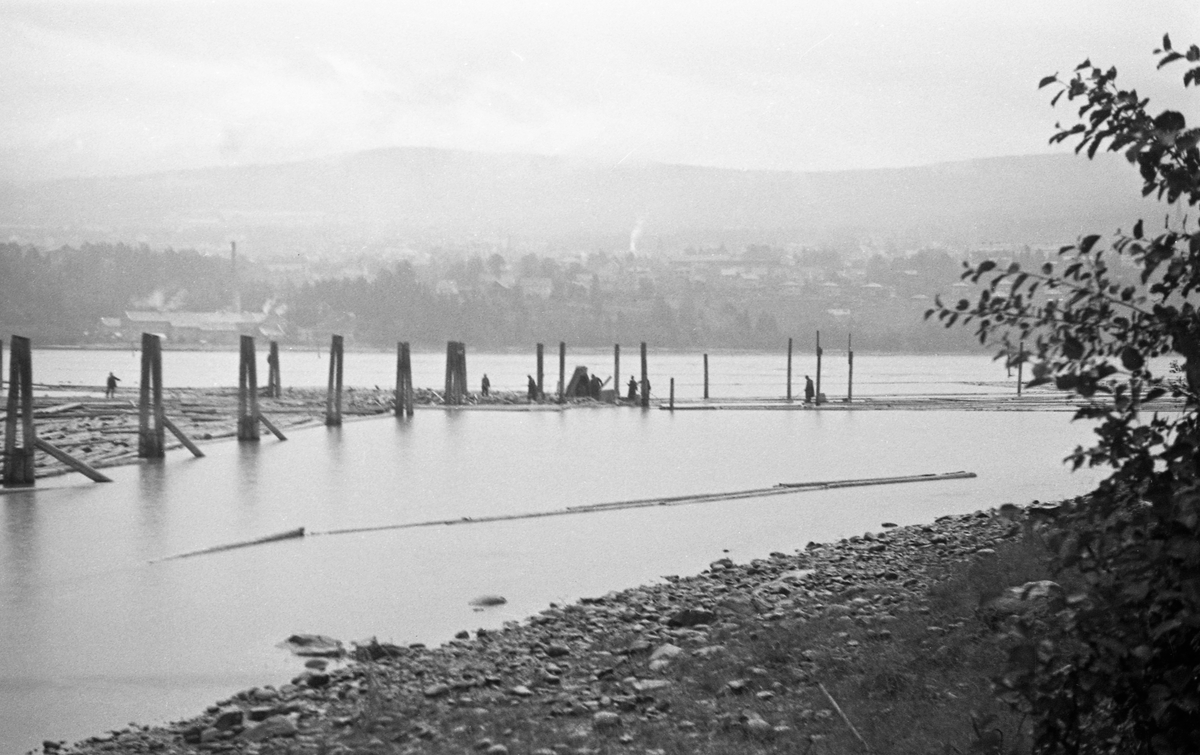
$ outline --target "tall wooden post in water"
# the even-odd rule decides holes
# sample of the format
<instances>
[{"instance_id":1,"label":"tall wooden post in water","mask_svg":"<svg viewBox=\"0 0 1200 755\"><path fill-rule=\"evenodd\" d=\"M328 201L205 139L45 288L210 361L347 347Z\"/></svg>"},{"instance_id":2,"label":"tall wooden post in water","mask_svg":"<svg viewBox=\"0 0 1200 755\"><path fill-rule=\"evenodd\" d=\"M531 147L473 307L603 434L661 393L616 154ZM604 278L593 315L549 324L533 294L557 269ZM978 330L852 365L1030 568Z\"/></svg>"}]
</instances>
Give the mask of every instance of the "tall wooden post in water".
<instances>
[{"instance_id":1,"label":"tall wooden post in water","mask_svg":"<svg viewBox=\"0 0 1200 755\"><path fill-rule=\"evenodd\" d=\"M791 403L793 399L792 392L792 368L793 346L793 339L789 337L787 344L787 362L786 373L787 371L786 400Z\"/></svg>"},{"instance_id":2,"label":"tall wooden post in water","mask_svg":"<svg viewBox=\"0 0 1200 755\"><path fill-rule=\"evenodd\" d=\"M541 401L544 397L544 344L538 343L536 346L536 379L537 393L536 400Z\"/></svg>"},{"instance_id":3,"label":"tall wooden post in water","mask_svg":"<svg viewBox=\"0 0 1200 755\"><path fill-rule=\"evenodd\" d=\"M35 482L35 439L33 419L32 375L30 342L28 338L13 335L11 340L8 393L6 406L3 487L33 486ZM21 441L18 445L18 417L20 421Z\"/></svg>"},{"instance_id":4,"label":"tall wooden post in water","mask_svg":"<svg viewBox=\"0 0 1200 755\"><path fill-rule=\"evenodd\" d=\"M410 348L408 342L398 342L397 349L397 373L394 405L396 418L411 418L413 414L413 390Z\"/></svg>"},{"instance_id":5,"label":"tall wooden post in water","mask_svg":"<svg viewBox=\"0 0 1200 755\"><path fill-rule=\"evenodd\" d=\"M557 386L557 395L559 403L565 400L565 372L566 346L565 342L560 342L559 349L559 376Z\"/></svg>"},{"instance_id":6,"label":"tall wooden post in water","mask_svg":"<svg viewBox=\"0 0 1200 755\"><path fill-rule=\"evenodd\" d=\"M447 344L447 352L444 405L457 405L462 403L467 393L466 353L464 343L450 340Z\"/></svg>"},{"instance_id":7,"label":"tall wooden post in water","mask_svg":"<svg viewBox=\"0 0 1200 755\"><path fill-rule=\"evenodd\" d=\"M619 402L622 388L620 381L620 344L614 344L614 370L613 377L614 399L614 403Z\"/></svg>"},{"instance_id":8,"label":"tall wooden post in water","mask_svg":"<svg viewBox=\"0 0 1200 755\"><path fill-rule=\"evenodd\" d=\"M640 347L641 375L641 407L648 408L650 404L650 383L648 375L647 354L647 346L646 342L641 342Z\"/></svg>"},{"instance_id":9,"label":"tall wooden post in water","mask_svg":"<svg viewBox=\"0 0 1200 755\"><path fill-rule=\"evenodd\" d=\"M822 361L823 350L820 345L820 335L819 330L816 333L816 356L817 357L815 395L814 400L816 404L821 404L821 383Z\"/></svg>"},{"instance_id":10,"label":"tall wooden post in water","mask_svg":"<svg viewBox=\"0 0 1200 755\"><path fill-rule=\"evenodd\" d=\"M703 356L703 370L704 374L703 393L703 397L705 400L709 399L709 368L708 355L706 352Z\"/></svg>"},{"instance_id":11,"label":"tall wooden post in water","mask_svg":"<svg viewBox=\"0 0 1200 755\"><path fill-rule=\"evenodd\" d=\"M164 411L162 401L162 370L161 339L157 334L143 333L141 347L141 378L139 396L139 433L138 458L163 458L165 454Z\"/></svg>"},{"instance_id":12,"label":"tall wooden post in water","mask_svg":"<svg viewBox=\"0 0 1200 755\"><path fill-rule=\"evenodd\" d=\"M254 336L242 335L240 339L240 356L238 394L238 424L237 437L239 441L258 441L260 437L259 432L259 418L256 355Z\"/></svg>"},{"instance_id":13,"label":"tall wooden post in water","mask_svg":"<svg viewBox=\"0 0 1200 755\"><path fill-rule=\"evenodd\" d=\"M272 340L269 345L268 364L269 369L268 378L268 395L273 398L280 398L282 394L280 365L279 358L279 350L277 341Z\"/></svg>"},{"instance_id":14,"label":"tall wooden post in water","mask_svg":"<svg viewBox=\"0 0 1200 755\"><path fill-rule=\"evenodd\" d=\"M1021 396L1022 394L1024 345L1022 340L1019 342L1018 361L1017 388L1017 395Z\"/></svg>"},{"instance_id":15,"label":"tall wooden post in water","mask_svg":"<svg viewBox=\"0 0 1200 755\"><path fill-rule=\"evenodd\" d=\"M851 334L848 334L848 386L847 401L848 403L852 402L853 392L853 374L854 354L852 348L852 338Z\"/></svg>"},{"instance_id":16,"label":"tall wooden post in water","mask_svg":"<svg viewBox=\"0 0 1200 755\"><path fill-rule=\"evenodd\" d=\"M332 335L331 340L329 371L327 387L326 412L325 422L326 426L340 426L342 422L342 404L344 344L342 335Z\"/></svg>"}]
</instances>

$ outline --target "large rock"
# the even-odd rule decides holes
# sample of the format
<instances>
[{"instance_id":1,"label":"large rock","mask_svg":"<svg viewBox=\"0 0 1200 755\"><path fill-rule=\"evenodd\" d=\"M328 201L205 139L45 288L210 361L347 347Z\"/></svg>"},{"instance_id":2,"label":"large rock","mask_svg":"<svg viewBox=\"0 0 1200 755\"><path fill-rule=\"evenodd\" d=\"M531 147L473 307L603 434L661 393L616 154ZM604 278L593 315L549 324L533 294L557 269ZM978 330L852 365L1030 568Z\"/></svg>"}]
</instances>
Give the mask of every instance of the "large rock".
<instances>
[{"instance_id":1,"label":"large rock","mask_svg":"<svg viewBox=\"0 0 1200 755\"><path fill-rule=\"evenodd\" d=\"M1064 599L1064 589L1057 583L1050 580L1029 581L1023 585L1010 588L999 596L987 602L984 607L998 615L1022 615L1041 608L1056 609L1061 606Z\"/></svg>"},{"instance_id":2,"label":"large rock","mask_svg":"<svg viewBox=\"0 0 1200 755\"><path fill-rule=\"evenodd\" d=\"M716 615L713 611L701 608L686 608L676 613L669 618L667 623L669 627L687 627L711 624L716 620Z\"/></svg>"},{"instance_id":3,"label":"large rock","mask_svg":"<svg viewBox=\"0 0 1200 755\"><path fill-rule=\"evenodd\" d=\"M471 600L469 605L477 607L488 607L506 604L508 600L502 596L496 595L481 595Z\"/></svg>"},{"instance_id":4,"label":"large rock","mask_svg":"<svg viewBox=\"0 0 1200 755\"><path fill-rule=\"evenodd\" d=\"M327 657L341 657L345 652L342 641L329 637L315 634L294 634L276 646L300 656Z\"/></svg>"},{"instance_id":5,"label":"large rock","mask_svg":"<svg viewBox=\"0 0 1200 755\"><path fill-rule=\"evenodd\" d=\"M294 737L297 733L297 727L288 716L275 715L266 719L257 725L244 730L239 736L241 740L256 742L276 737Z\"/></svg>"}]
</instances>

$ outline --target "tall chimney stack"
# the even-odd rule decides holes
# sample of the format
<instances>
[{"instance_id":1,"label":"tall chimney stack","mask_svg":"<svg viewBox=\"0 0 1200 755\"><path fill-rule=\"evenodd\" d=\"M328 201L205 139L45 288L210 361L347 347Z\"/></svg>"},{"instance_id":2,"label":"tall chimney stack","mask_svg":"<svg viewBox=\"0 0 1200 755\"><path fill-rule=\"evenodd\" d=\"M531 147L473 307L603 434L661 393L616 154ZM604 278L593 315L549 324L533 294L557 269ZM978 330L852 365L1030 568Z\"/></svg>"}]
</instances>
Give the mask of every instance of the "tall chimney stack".
<instances>
[{"instance_id":1,"label":"tall chimney stack","mask_svg":"<svg viewBox=\"0 0 1200 755\"><path fill-rule=\"evenodd\" d=\"M242 306L237 264L236 241L231 241L231 267L233 291L233 311L239 314L242 310Z\"/></svg>"}]
</instances>

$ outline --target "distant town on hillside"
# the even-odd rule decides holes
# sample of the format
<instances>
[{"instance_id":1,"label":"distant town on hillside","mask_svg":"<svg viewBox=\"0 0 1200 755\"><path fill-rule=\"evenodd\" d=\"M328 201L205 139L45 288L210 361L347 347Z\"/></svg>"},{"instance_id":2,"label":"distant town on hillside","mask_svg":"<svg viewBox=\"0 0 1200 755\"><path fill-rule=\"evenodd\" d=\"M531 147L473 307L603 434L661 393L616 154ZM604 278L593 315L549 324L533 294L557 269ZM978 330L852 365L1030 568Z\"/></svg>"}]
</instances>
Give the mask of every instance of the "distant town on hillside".
<instances>
[{"instance_id":1,"label":"distant town on hillside","mask_svg":"<svg viewBox=\"0 0 1200 755\"><path fill-rule=\"evenodd\" d=\"M1026 246L984 245L966 249L928 248L885 254L865 243L852 246L750 245L737 250L718 246L644 252L625 250L555 255L483 253L469 247L409 249L337 259L314 257L261 261L238 258L234 244L222 255L106 243L44 250L15 244L0 245L0 276L11 283L0 305L0 331L32 336L41 344L133 343L144 331L164 334L169 348L230 347L244 333L290 345L325 344L332 333L342 334L352 348L391 348L400 340L431 347L453 339L488 348L522 348L543 340L590 347L647 340L659 348L776 348L789 337L805 337L820 329L829 344L852 341L857 349L908 352L968 351L980 349L967 329L945 330L922 318L937 293L948 299L970 287L959 280L963 260L989 257L1034 268L1057 254L1058 245Z\"/></svg>"}]
</instances>

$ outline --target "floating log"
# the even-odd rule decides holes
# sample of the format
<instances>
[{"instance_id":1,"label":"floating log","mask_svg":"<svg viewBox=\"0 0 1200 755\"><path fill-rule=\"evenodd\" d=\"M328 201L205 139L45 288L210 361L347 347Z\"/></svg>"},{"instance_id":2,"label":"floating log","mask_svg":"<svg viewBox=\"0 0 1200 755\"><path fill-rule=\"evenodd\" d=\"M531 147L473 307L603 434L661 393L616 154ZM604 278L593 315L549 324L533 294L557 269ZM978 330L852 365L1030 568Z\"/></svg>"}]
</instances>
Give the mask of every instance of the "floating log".
<instances>
[{"instance_id":1,"label":"floating log","mask_svg":"<svg viewBox=\"0 0 1200 755\"><path fill-rule=\"evenodd\" d=\"M150 561L151 564L165 561L185 558L199 555L216 553L246 547L299 538L303 538L305 534L305 527L300 527L275 534L249 540L237 542L169 556Z\"/></svg>"},{"instance_id":2,"label":"floating log","mask_svg":"<svg viewBox=\"0 0 1200 755\"><path fill-rule=\"evenodd\" d=\"M309 532L312 536L362 533L367 532L533 519L578 514L662 506L671 506L765 497L846 487L975 478L974 472L959 472L878 478L868 478L802 483L780 484L770 487L727 492L661 497L582 505L547 511L479 517L465 517L398 524L368 526Z\"/></svg>"}]
</instances>

